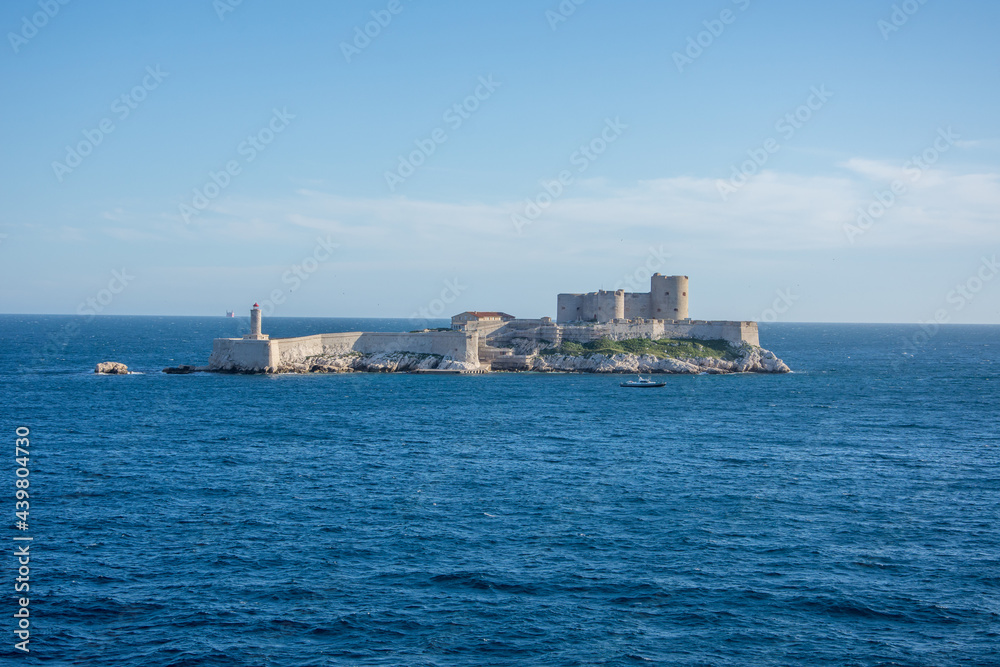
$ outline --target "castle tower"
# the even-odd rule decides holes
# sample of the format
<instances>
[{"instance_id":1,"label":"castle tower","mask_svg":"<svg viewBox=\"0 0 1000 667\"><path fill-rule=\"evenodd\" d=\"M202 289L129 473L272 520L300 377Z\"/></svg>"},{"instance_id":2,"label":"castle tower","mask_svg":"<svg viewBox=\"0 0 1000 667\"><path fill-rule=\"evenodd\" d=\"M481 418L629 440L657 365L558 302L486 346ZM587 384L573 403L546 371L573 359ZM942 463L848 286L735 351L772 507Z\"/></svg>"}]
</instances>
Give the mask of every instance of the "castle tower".
<instances>
[{"instance_id":1,"label":"castle tower","mask_svg":"<svg viewBox=\"0 0 1000 667\"><path fill-rule=\"evenodd\" d=\"M250 324L251 330L250 334L244 335L243 339L260 340L264 340L269 339L267 335L262 334L262 324L261 313L259 305L256 302L250 312Z\"/></svg>"},{"instance_id":2,"label":"castle tower","mask_svg":"<svg viewBox=\"0 0 1000 667\"><path fill-rule=\"evenodd\" d=\"M676 302L677 314L674 319L686 320L690 318L689 311L689 278L686 276L676 276L671 278L675 283L675 292L677 295Z\"/></svg>"},{"instance_id":3,"label":"castle tower","mask_svg":"<svg viewBox=\"0 0 1000 667\"><path fill-rule=\"evenodd\" d=\"M689 280L687 276L663 276L658 273L651 277L651 310L650 317L654 319L669 320L683 320L689 318L688 306L689 300L688 296Z\"/></svg>"},{"instance_id":4,"label":"castle tower","mask_svg":"<svg viewBox=\"0 0 1000 667\"><path fill-rule=\"evenodd\" d=\"M603 290L596 293L597 309L596 316L596 320L600 322L607 322L617 319L623 319L625 310L625 301L624 290L619 290L612 292Z\"/></svg>"}]
</instances>

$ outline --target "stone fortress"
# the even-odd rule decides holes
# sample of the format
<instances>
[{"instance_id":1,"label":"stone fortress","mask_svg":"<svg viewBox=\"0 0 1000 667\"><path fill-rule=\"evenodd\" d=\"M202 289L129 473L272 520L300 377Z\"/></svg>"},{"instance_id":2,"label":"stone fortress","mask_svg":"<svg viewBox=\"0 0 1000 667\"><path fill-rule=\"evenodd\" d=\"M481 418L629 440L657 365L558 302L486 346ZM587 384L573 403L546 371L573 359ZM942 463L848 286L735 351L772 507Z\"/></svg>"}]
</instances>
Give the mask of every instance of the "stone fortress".
<instances>
[{"instance_id":1,"label":"stone fortress","mask_svg":"<svg viewBox=\"0 0 1000 667\"><path fill-rule=\"evenodd\" d=\"M521 319L497 311L468 311L452 317L451 330L429 330L393 333L349 332L276 339L263 335L260 310L256 303L251 311L251 333L243 337L215 339L207 370L221 372L267 373L310 370L314 359L353 359L353 365L342 370L397 368L390 360L408 356L407 368L434 372L485 372L491 370L530 370L540 350L555 348L567 341L583 343L605 338L617 341L643 338L651 340L673 339L724 340L736 346L760 348L757 322L690 320L688 313L688 277L654 275L648 293L627 293L622 290L575 294L560 294L557 298L557 318ZM360 357L367 360L358 365Z\"/></svg>"},{"instance_id":2,"label":"stone fortress","mask_svg":"<svg viewBox=\"0 0 1000 667\"><path fill-rule=\"evenodd\" d=\"M616 320L688 320L688 290L689 278L685 276L666 276L656 273L651 278L651 291L647 293L628 293L623 290L612 291L601 291L585 294L559 294L557 300L557 323L586 321L609 322Z\"/></svg>"}]
</instances>

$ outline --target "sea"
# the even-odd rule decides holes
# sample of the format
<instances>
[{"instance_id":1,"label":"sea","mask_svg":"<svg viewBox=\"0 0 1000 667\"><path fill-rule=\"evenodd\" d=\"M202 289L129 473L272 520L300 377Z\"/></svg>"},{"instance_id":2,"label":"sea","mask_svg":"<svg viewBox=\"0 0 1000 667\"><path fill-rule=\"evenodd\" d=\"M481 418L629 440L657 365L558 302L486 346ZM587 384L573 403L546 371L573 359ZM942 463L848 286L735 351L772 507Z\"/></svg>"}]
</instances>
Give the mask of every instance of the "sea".
<instances>
[{"instance_id":1,"label":"sea","mask_svg":"<svg viewBox=\"0 0 1000 667\"><path fill-rule=\"evenodd\" d=\"M206 363L214 338L246 334L247 318L0 315L0 432L6 444L0 495L6 544L0 567L0 661L5 665L213 666L360 665L997 666L1000 658L1000 326L761 324L761 342L792 366L792 375L666 375L664 389L620 389L621 376L529 373L450 376L397 374L249 375L164 375L162 367ZM407 320L268 318L264 331L275 337L339 331L413 329ZM122 361L134 374L97 377L93 366L101 361ZM15 459L17 431L28 434L26 461ZM18 518L15 495L20 480L30 499ZM14 592L19 575L31 590Z\"/></svg>"}]
</instances>

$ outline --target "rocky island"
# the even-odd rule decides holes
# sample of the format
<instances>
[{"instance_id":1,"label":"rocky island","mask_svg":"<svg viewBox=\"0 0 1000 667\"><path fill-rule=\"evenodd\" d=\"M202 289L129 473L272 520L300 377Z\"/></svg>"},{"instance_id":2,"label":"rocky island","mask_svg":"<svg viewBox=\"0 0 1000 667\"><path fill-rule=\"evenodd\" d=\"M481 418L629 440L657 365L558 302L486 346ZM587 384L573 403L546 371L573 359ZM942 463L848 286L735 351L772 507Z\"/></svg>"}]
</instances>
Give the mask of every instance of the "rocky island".
<instances>
[{"instance_id":1,"label":"rocky island","mask_svg":"<svg viewBox=\"0 0 1000 667\"><path fill-rule=\"evenodd\" d=\"M481 373L495 371L718 374L731 373L789 373L789 367L771 352L760 347L757 322L692 320L688 316L688 277L653 275L649 293L627 293L622 290L558 295L558 318L520 319L498 311L467 311L451 318L451 328L397 333L348 332L275 339L262 333L260 309L256 303L251 311L251 333L241 338L215 339L208 366L196 370L229 373L315 373L372 372Z\"/></svg>"}]
</instances>

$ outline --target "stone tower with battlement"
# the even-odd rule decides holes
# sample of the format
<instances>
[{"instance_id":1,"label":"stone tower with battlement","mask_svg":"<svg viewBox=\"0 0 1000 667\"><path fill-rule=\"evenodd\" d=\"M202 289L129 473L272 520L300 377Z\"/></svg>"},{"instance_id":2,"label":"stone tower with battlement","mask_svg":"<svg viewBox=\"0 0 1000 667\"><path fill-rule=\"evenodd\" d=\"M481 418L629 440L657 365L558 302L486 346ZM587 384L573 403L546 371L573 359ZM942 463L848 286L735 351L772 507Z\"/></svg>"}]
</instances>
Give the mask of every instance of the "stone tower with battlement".
<instances>
[{"instance_id":1,"label":"stone tower with battlement","mask_svg":"<svg viewBox=\"0 0 1000 667\"><path fill-rule=\"evenodd\" d=\"M634 320L639 319L652 320L683 321L689 319L688 304L689 277L685 276L663 276L658 273L651 276L651 288L649 293L632 293L622 290L597 292L581 294L559 294L557 300L557 323L580 322L610 322L614 320Z\"/></svg>"}]
</instances>

